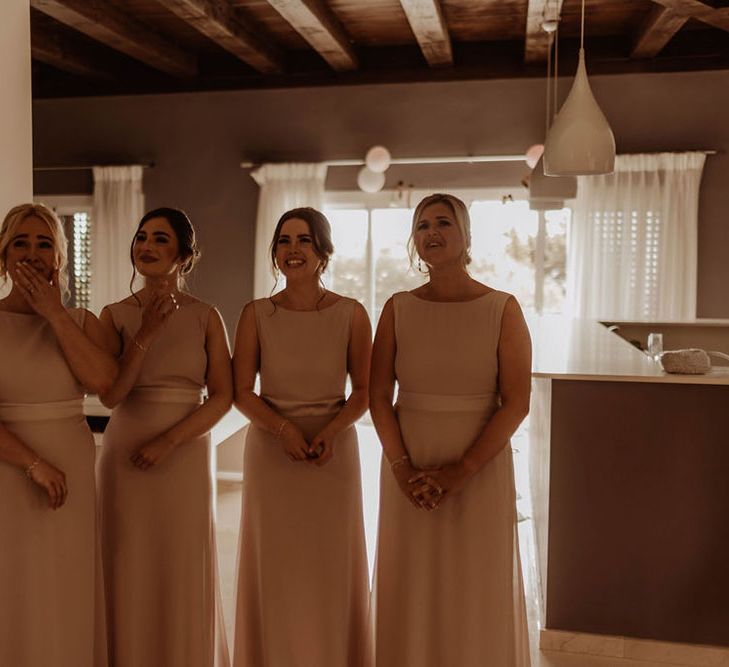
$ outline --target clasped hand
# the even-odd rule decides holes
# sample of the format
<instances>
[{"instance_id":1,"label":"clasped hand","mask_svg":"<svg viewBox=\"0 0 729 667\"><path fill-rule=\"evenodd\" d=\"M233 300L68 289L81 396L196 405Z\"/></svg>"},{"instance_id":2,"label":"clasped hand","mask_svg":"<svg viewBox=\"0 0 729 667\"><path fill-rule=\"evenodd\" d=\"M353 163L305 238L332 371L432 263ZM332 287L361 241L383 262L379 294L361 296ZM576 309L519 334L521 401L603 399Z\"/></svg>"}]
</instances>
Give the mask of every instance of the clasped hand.
<instances>
[{"instance_id":1,"label":"clasped hand","mask_svg":"<svg viewBox=\"0 0 729 667\"><path fill-rule=\"evenodd\" d=\"M322 466L329 462L333 456L334 437L325 429L318 434L308 443L299 429L292 422L287 422L283 428L280 438L286 454L291 461L304 461L318 466Z\"/></svg>"},{"instance_id":2,"label":"clasped hand","mask_svg":"<svg viewBox=\"0 0 729 667\"><path fill-rule=\"evenodd\" d=\"M468 480L469 475L464 466L459 462L437 468L425 469L417 468L408 463L393 468L393 472L402 491L415 507L431 511L437 509L441 503L460 492Z\"/></svg>"}]
</instances>

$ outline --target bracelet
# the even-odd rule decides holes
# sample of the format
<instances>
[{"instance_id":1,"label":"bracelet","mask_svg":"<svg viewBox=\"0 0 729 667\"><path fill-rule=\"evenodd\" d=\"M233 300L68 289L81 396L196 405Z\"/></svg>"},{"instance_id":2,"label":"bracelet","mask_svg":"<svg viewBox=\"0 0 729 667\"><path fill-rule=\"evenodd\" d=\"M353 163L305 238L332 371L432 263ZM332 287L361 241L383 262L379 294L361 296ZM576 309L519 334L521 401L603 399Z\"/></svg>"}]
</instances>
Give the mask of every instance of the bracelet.
<instances>
[{"instance_id":1,"label":"bracelet","mask_svg":"<svg viewBox=\"0 0 729 667\"><path fill-rule=\"evenodd\" d=\"M410 463L410 460L408 455L404 455L402 456L391 463L390 462L390 467L394 470L397 466L407 464L405 463Z\"/></svg>"},{"instance_id":2,"label":"bracelet","mask_svg":"<svg viewBox=\"0 0 729 667\"><path fill-rule=\"evenodd\" d=\"M285 427L290 422L286 419L284 419L281 423L276 434L276 440L280 440L282 434Z\"/></svg>"},{"instance_id":3,"label":"bracelet","mask_svg":"<svg viewBox=\"0 0 729 667\"><path fill-rule=\"evenodd\" d=\"M137 340L136 336L131 338L132 341L135 346L142 351L146 353L147 352L149 348L144 346Z\"/></svg>"},{"instance_id":4,"label":"bracelet","mask_svg":"<svg viewBox=\"0 0 729 667\"><path fill-rule=\"evenodd\" d=\"M41 456L37 456L31 463L24 471L26 476L30 479L32 479L32 473L35 468L41 463Z\"/></svg>"}]
</instances>

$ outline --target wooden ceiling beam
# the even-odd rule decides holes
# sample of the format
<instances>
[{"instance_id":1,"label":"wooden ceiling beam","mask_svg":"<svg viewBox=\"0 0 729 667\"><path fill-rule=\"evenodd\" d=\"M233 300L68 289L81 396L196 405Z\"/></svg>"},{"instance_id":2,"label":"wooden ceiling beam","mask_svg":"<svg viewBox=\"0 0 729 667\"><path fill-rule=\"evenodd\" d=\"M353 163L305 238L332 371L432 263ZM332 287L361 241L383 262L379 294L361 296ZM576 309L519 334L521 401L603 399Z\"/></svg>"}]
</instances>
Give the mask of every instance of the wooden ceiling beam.
<instances>
[{"instance_id":1,"label":"wooden ceiling beam","mask_svg":"<svg viewBox=\"0 0 729 667\"><path fill-rule=\"evenodd\" d=\"M349 71L357 69L358 62L349 38L333 13L321 0L266 0L327 62L335 71Z\"/></svg>"},{"instance_id":2,"label":"wooden ceiling beam","mask_svg":"<svg viewBox=\"0 0 729 667\"><path fill-rule=\"evenodd\" d=\"M264 73L279 73L283 71L283 58L275 47L263 41L256 33L254 28L246 23L235 12L228 0L157 0L157 2L228 51L258 71Z\"/></svg>"},{"instance_id":3,"label":"wooden ceiling beam","mask_svg":"<svg viewBox=\"0 0 729 667\"><path fill-rule=\"evenodd\" d=\"M549 0L528 0L524 61L528 64L546 61L551 42L551 35L545 31L542 26L545 19L559 19L561 12L563 0L557 0L553 3Z\"/></svg>"},{"instance_id":4,"label":"wooden ceiling beam","mask_svg":"<svg viewBox=\"0 0 729 667\"><path fill-rule=\"evenodd\" d=\"M688 21L688 17L676 13L672 8L661 6L655 6L650 13L636 35L631 53L631 58L651 58L656 56L682 27Z\"/></svg>"},{"instance_id":5,"label":"wooden ceiling beam","mask_svg":"<svg viewBox=\"0 0 729 667\"><path fill-rule=\"evenodd\" d=\"M33 59L65 72L86 78L110 80L114 77L111 72L100 67L97 59L90 56L76 45L54 33L31 22L31 55Z\"/></svg>"},{"instance_id":6,"label":"wooden ceiling beam","mask_svg":"<svg viewBox=\"0 0 729 667\"><path fill-rule=\"evenodd\" d=\"M688 19L694 19L723 30L729 31L729 7L715 8L699 0L652 0L657 4L661 5L672 10L678 15L684 16Z\"/></svg>"},{"instance_id":7,"label":"wooden ceiling beam","mask_svg":"<svg viewBox=\"0 0 729 667\"><path fill-rule=\"evenodd\" d=\"M402 6L417 41L429 66L433 67L454 65L453 56L450 37L443 14L440 0L399 0Z\"/></svg>"},{"instance_id":8,"label":"wooden ceiling beam","mask_svg":"<svg viewBox=\"0 0 729 667\"><path fill-rule=\"evenodd\" d=\"M167 42L140 22L120 10L113 3L96 0L30 0L31 7L80 32L101 43L136 59L156 69L181 78L194 77L197 73L196 59L176 46Z\"/></svg>"}]
</instances>

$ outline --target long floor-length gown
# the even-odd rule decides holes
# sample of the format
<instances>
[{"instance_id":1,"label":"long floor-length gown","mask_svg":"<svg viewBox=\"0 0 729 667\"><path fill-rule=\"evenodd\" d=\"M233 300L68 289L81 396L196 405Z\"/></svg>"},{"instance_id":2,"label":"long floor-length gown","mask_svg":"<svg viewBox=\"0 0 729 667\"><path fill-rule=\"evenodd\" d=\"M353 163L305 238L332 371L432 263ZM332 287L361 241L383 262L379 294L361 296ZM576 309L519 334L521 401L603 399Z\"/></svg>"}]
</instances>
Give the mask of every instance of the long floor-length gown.
<instances>
[{"instance_id":1,"label":"long floor-length gown","mask_svg":"<svg viewBox=\"0 0 729 667\"><path fill-rule=\"evenodd\" d=\"M207 323L212 307L197 301L182 306L172 314L150 346L134 387L124 400L114 409L105 433L97 474L100 493L100 513L107 605L110 667L226 667L229 663L220 606L213 518L210 436L206 434L180 445L159 464L142 472L128 458L142 445L172 427L200 406L205 386L207 359L205 345ZM122 302L109 306L115 327L127 346L141 325L142 309L135 304Z\"/></svg>"},{"instance_id":2,"label":"long floor-length gown","mask_svg":"<svg viewBox=\"0 0 729 667\"><path fill-rule=\"evenodd\" d=\"M518 547L512 453L509 444L469 480L461 492L431 512L413 507L400 490L385 460L381 470L381 498L376 571L373 598L377 667L527 667L529 663L528 634ZM397 352L395 367L399 390L395 408L403 441L415 467L434 467L457 461L474 442L499 404L497 351L503 310L509 295L497 290L467 302L431 302L404 291L393 298Z\"/></svg>"},{"instance_id":3,"label":"long floor-length gown","mask_svg":"<svg viewBox=\"0 0 729 667\"><path fill-rule=\"evenodd\" d=\"M57 510L50 509L46 492L31 481L16 467L0 462L0 665L10 667L47 667L51 665L82 667L104 667L106 663L102 587L96 518L94 470L95 447L93 438L82 412L83 389L70 370L55 335L47 321L39 315L0 311L0 422L45 460L65 473L68 491L66 503ZM83 326L84 310L70 310L71 315L79 326Z\"/></svg>"},{"instance_id":4,"label":"long floor-length gown","mask_svg":"<svg viewBox=\"0 0 729 667\"><path fill-rule=\"evenodd\" d=\"M365 647L368 581L364 536L358 444L354 426L343 431L336 440L333 459L321 468L308 462L291 462L277 438L251 424L247 436L244 459L244 480L239 559L234 661L235 667L360 667ZM254 303L260 350L261 397L300 429L309 441L334 417L343 404L347 369L347 351L355 303L343 298L330 307L310 312L290 311L263 299Z\"/></svg>"}]
</instances>

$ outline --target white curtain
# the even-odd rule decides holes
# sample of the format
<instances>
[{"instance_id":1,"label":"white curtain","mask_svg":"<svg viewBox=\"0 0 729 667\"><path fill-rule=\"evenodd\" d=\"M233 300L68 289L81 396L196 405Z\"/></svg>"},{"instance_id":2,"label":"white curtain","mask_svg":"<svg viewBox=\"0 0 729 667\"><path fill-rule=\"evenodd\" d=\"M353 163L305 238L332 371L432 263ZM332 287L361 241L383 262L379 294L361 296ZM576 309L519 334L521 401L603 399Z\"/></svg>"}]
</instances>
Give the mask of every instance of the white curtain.
<instances>
[{"instance_id":1,"label":"white curtain","mask_svg":"<svg viewBox=\"0 0 729 667\"><path fill-rule=\"evenodd\" d=\"M260 187L255 237L254 276L254 298L268 297L275 283L271 270L269 249L275 227L281 215L290 209L305 206L321 209L323 202L324 188L327 166L321 163L305 164L264 164L251 174Z\"/></svg>"},{"instance_id":2,"label":"white curtain","mask_svg":"<svg viewBox=\"0 0 729 667\"><path fill-rule=\"evenodd\" d=\"M697 229L699 189L705 157L703 152L617 155L614 174L580 177L577 200L568 242L568 301L572 316L595 319L636 320L687 320L696 318L697 246Z\"/></svg>"},{"instance_id":3,"label":"white curtain","mask_svg":"<svg viewBox=\"0 0 729 667\"><path fill-rule=\"evenodd\" d=\"M105 305L119 300L129 294L129 285L132 273L129 250L135 230L144 212L144 197L142 187L143 169L140 165L93 167L94 189L94 218L92 222L91 283L91 309L98 314Z\"/></svg>"}]
</instances>

